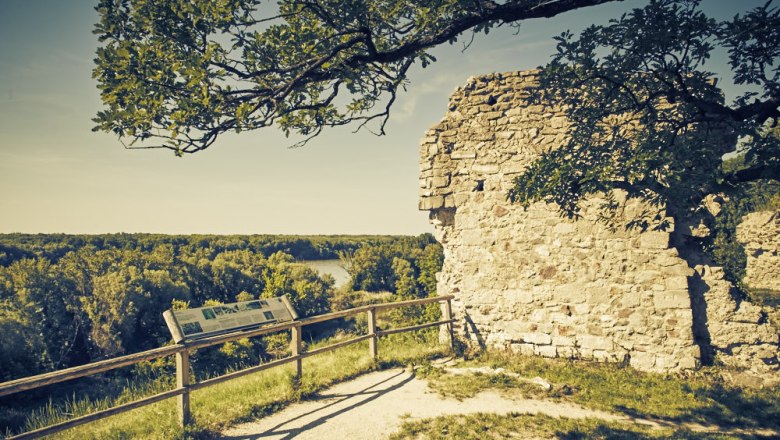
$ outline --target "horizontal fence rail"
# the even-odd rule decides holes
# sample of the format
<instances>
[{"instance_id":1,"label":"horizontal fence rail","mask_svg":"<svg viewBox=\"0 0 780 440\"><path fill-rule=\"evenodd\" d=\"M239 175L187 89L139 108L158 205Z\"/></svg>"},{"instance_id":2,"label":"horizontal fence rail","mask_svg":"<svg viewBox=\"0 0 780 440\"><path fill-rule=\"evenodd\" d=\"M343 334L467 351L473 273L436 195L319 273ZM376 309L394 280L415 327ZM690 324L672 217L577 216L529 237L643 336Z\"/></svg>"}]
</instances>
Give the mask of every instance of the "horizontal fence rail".
<instances>
[{"instance_id":1,"label":"horizontal fence rail","mask_svg":"<svg viewBox=\"0 0 780 440\"><path fill-rule=\"evenodd\" d=\"M451 303L452 295L434 297L389 303L375 304L304 318L289 322L253 329L238 331L177 344L20 379L0 383L0 397L35 389L49 385L113 370L142 362L172 355L176 356L176 388L151 396L7 438L7 440L33 439L59 432L80 425L151 404L173 397L177 397L179 423L184 426L190 423L190 392L254 373L290 363L296 362L295 382L299 384L302 377L302 359L364 341L369 341L369 353L372 358L377 357L377 339L382 336L440 326L446 326L450 345L452 348L453 338ZM291 356L244 369L190 384L190 372L189 355L191 351L250 337L254 337L287 330L291 330ZM331 320L358 315L362 313L367 313L368 329L367 334L304 352L301 336L301 327ZM441 303L443 320L403 328L380 330L376 329L376 316L379 311L426 304Z\"/></svg>"}]
</instances>

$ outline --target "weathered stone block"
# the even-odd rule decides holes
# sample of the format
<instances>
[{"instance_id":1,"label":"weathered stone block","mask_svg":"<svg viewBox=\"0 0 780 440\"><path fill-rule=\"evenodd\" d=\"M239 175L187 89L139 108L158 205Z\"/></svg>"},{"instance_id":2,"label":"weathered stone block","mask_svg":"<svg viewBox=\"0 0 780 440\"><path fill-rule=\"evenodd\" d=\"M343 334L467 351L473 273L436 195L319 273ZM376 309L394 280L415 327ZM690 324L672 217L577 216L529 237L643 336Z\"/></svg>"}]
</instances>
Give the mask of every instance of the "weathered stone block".
<instances>
[{"instance_id":1,"label":"weathered stone block","mask_svg":"<svg viewBox=\"0 0 780 440\"><path fill-rule=\"evenodd\" d=\"M582 303L584 304L575 304L573 308L575 314L582 315L586 315L589 313L590 309L590 304L586 304Z\"/></svg>"},{"instance_id":2,"label":"weathered stone block","mask_svg":"<svg viewBox=\"0 0 780 440\"><path fill-rule=\"evenodd\" d=\"M669 371L673 370L678 369L680 359L674 356L668 355L659 355L656 357L655 368L659 371Z\"/></svg>"},{"instance_id":3,"label":"weathered stone block","mask_svg":"<svg viewBox=\"0 0 780 440\"><path fill-rule=\"evenodd\" d=\"M455 207L454 198L451 194L446 194L444 197L444 208L453 208Z\"/></svg>"},{"instance_id":4,"label":"weathered stone block","mask_svg":"<svg viewBox=\"0 0 780 440\"><path fill-rule=\"evenodd\" d=\"M636 282L642 284L650 283L662 277L661 273L656 270L640 270L635 276Z\"/></svg>"},{"instance_id":5,"label":"weathered stone block","mask_svg":"<svg viewBox=\"0 0 780 440\"><path fill-rule=\"evenodd\" d=\"M602 362L615 362L620 357L616 354L606 350L593 350L592 356L594 360Z\"/></svg>"},{"instance_id":6,"label":"weathered stone block","mask_svg":"<svg viewBox=\"0 0 780 440\"><path fill-rule=\"evenodd\" d=\"M665 249L669 247L669 233L665 232L657 231L648 231L650 232L645 232L640 235L640 245L642 248L657 249Z\"/></svg>"},{"instance_id":7,"label":"weathered stone block","mask_svg":"<svg viewBox=\"0 0 780 440\"><path fill-rule=\"evenodd\" d=\"M549 322L549 316L547 310L538 309L534 309L531 313L528 318L531 322L540 323L545 323ZM535 294L535 298L539 295Z\"/></svg>"},{"instance_id":8,"label":"weathered stone block","mask_svg":"<svg viewBox=\"0 0 780 440\"><path fill-rule=\"evenodd\" d=\"M690 308L690 297L687 291L679 290L681 291L671 291L659 292L653 296L653 302L654 306L657 310Z\"/></svg>"},{"instance_id":9,"label":"weathered stone block","mask_svg":"<svg viewBox=\"0 0 780 440\"><path fill-rule=\"evenodd\" d=\"M514 304L529 304L533 302L534 298L533 293L528 291L521 291L513 290L511 291L506 291L503 295L509 303Z\"/></svg>"},{"instance_id":10,"label":"weathered stone block","mask_svg":"<svg viewBox=\"0 0 780 440\"><path fill-rule=\"evenodd\" d=\"M755 324L760 322L763 318L763 312L761 308L753 304L744 301L740 303L740 307L736 310L730 320L730 321L744 323L750 323Z\"/></svg>"},{"instance_id":11,"label":"weathered stone block","mask_svg":"<svg viewBox=\"0 0 780 440\"><path fill-rule=\"evenodd\" d=\"M432 210L442 208L444 205L444 196L432 196L430 197L424 197L420 199L419 208L421 210Z\"/></svg>"},{"instance_id":12,"label":"weathered stone block","mask_svg":"<svg viewBox=\"0 0 780 440\"><path fill-rule=\"evenodd\" d=\"M510 343L510 348L513 352L518 353L524 355L530 356L535 354L535 347L533 344L525 343Z\"/></svg>"},{"instance_id":13,"label":"weathered stone block","mask_svg":"<svg viewBox=\"0 0 780 440\"><path fill-rule=\"evenodd\" d=\"M570 234L575 232L576 228L574 223L568 222L560 222L554 227L553 232L560 235L565 234Z\"/></svg>"},{"instance_id":14,"label":"weathered stone block","mask_svg":"<svg viewBox=\"0 0 780 440\"><path fill-rule=\"evenodd\" d=\"M535 346L534 353L535 355L544 357L553 358L557 357L557 348L554 346Z\"/></svg>"},{"instance_id":15,"label":"weathered stone block","mask_svg":"<svg viewBox=\"0 0 780 440\"><path fill-rule=\"evenodd\" d=\"M453 151L450 155L451 159L456 160L471 159L475 159L477 155L476 152L472 151Z\"/></svg>"},{"instance_id":16,"label":"weathered stone block","mask_svg":"<svg viewBox=\"0 0 780 440\"><path fill-rule=\"evenodd\" d=\"M563 313L557 312L559 313L551 313L550 315L550 319L552 323L561 324L570 324L573 320L570 315Z\"/></svg>"},{"instance_id":17,"label":"weathered stone block","mask_svg":"<svg viewBox=\"0 0 780 440\"><path fill-rule=\"evenodd\" d=\"M462 232L461 236L462 244L472 246L486 244L486 238L480 230L467 230ZM443 204L443 198L442 201Z\"/></svg>"},{"instance_id":18,"label":"weathered stone block","mask_svg":"<svg viewBox=\"0 0 780 440\"><path fill-rule=\"evenodd\" d=\"M581 304L586 302L586 295L582 290L582 286L579 284L563 284L554 287L554 296L559 302L567 304ZM575 309L570 309L571 313L575 313Z\"/></svg>"},{"instance_id":19,"label":"weathered stone block","mask_svg":"<svg viewBox=\"0 0 780 440\"><path fill-rule=\"evenodd\" d=\"M572 347L576 345L576 338L569 336L552 336L552 345L559 347Z\"/></svg>"},{"instance_id":20,"label":"weathered stone block","mask_svg":"<svg viewBox=\"0 0 780 440\"><path fill-rule=\"evenodd\" d=\"M640 304L642 294L639 292L627 292L622 295L621 299L621 303L623 307L627 308L631 308L639 306Z\"/></svg>"},{"instance_id":21,"label":"weathered stone block","mask_svg":"<svg viewBox=\"0 0 780 440\"><path fill-rule=\"evenodd\" d=\"M629 364L634 368L645 371L650 371L655 370L655 357L653 354L644 352L635 351L630 353L630 357Z\"/></svg>"},{"instance_id":22,"label":"weathered stone block","mask_svg":"<svg viewBox=\"0 0 780 440\"><path fill-rule=\"evenodd\" d=\"M683 276L669 276L664 279L664 285L667 290L686 290L687 292L688 286L688 282L687 277Z\"/></svg>"},{"instance_id":23,"label":"weathered stone block","mask_svg":"<svg viewBox=\"0 0 780 440\"><path fill-rule=\"evenodd\" d=\"M432 186L435 188L442 188L448 186L450 183L450 177L448 176L444 176L440 177L435 177L431 179Z\"/></svg>"},{"instance_id":24,"label":"weathered stone block","mask_svg":"<svg viewBox=\"0 0 780 440\"><path fill-rule=\"evenodd\" d=\"M477 164L472 167L472 172L484 175L491 174L497 174L500 170L498 165L492 164Z\"/></svg>"},{"instance_id":25,"label":"weathered stone block","mask_svg":"<svg viewBox=\"0 0 780 440\"><path fill-rule=\"evenodd\" d=\"M539 245L534 248L534 252L539 256L544 257L549 257L550 255L550 249L548 245Z\"/></svg>"},{"instance_id":26,"label":"weathered stone block","mask_svg":"<svg viewBox=\"0 0 780 440\"><path fill-rule=\"evenodd\" d=\"M541 333L526 333L521 336L523 342L530 343L538 345L548 345L552 343L552 339L549 334Z\"/></svg>"},{"instance_id":27,"label":"weathered stone block","mask_svg":"<svg viewBox=\"0 0 780 440\"><path fill-rule=\"evenodd\" d=\"M494 213L496 217L502 217L508 214L509 214L510 211L506 208L502 206L498 205L496 205L493 210Z\"/></svg>"},{"instance_id":28,"label":"weathered stone block","mask_svg":"<svg viewBox=\"0 0 780 440\"><path fill-rule=\"evenodd\" d=\"M469 193L457 193L459 194L454 194L454 202L455 206L462 206L468 202L469 198Z\"/></svg>"},{"instance_id":29,"label":"weathered stone block","mask_svg":"<svg viewBox=\"0 0 780 440\"><path fill-rule=\"evenodd\" d=\"M585 335L578 335L577 338L578 346L586 349L597 350L612 350L614 345L610 339L601 336Z\"/></svg>"}]
</instances>

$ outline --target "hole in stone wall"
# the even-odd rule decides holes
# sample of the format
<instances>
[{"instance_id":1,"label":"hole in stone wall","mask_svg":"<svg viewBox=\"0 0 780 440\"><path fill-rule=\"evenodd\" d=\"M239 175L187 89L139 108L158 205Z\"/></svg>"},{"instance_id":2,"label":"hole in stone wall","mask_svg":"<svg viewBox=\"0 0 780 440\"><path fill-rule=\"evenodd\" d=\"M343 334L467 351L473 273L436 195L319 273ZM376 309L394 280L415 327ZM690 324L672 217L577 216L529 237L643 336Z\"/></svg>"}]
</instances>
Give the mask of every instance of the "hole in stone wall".
<instances>
[{"instance_id":1,"label":"hole in stone wall","mask_svg":"<svg viewBox=\"0 0 780 440\"><path fill-rule=\"evenodd\" d=\"M476 187L472 190L476 192L480 192L484 191L484 179L482 180L476 180Z\"/></svg>"},{"instance_id":2,"label":"hole in stone wall","mask_svg":"<svg viewBox=\"0 0 780 440\"><path fill-rule=\"evenodd\" d=\"M455 222L456 208L438 208L440 209L431 210L429 214L429 218L435 225L440 226L453 226Z\"/></svg>"},{"instance_id":3,"label":"hole in stone wall","mask_svg":"<svg viewBox=\"0 0 780 440\"><path fill-rule=\"evenodd\" d=\"M497 103L497 99L495 96L491 95L489 95L486 101L487 104L490 105L494 105Z\"/></svg>"}]
</instances>

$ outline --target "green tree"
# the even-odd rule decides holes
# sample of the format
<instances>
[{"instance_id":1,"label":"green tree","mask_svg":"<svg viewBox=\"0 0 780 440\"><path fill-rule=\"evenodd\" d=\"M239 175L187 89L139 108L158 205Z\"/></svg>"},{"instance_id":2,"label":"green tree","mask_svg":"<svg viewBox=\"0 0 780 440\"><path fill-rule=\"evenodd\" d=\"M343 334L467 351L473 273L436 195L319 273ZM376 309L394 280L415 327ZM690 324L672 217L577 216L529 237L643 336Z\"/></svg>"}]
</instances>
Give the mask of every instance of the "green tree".
<instances>
[{"instance_id":1,"label":"green tree","mask_svg":"<svg viewBox=\"0 0 780 440\"><path fill-rule=\"evenodd\" d=\"M4 301L9 310L5 316L6 322L13 330L12 334L19 335L26 334L35 335L29 344L38 351L27 354L37 359L36 365L46 369L59 368L70 365L73 354L72 350L82 331L80 320L75 317L77 305L70 284L47 259L20 259L0 272L0 285L4 285Z\"/></svg>"},{"instance_id":2,"label":"green tree","mask_svg":"<svg viewBox=\"0 0 780 440\"><path fill-rule=\"evenodd\" d=\"M364 1L326 0L280 0L276 9L258 0L174 0L163 2L144 0L101 0L96 8L100 17L95 29L100 42L93 75L97 80L105 108L95 117L96 129L113 133L132 142L150 140L135 147L166 147L181 155L209 148L222 133L246 131L277 125L286 132L315 137L323 128L348 124L374 124L381 134L398 90L406 86L408 69L417 62L424 67L435 60L426 50L439 44L455 42L458 36L467 31L487 33L494 26L534 18L549 17L578 8L604 3L613 0L568 0L550 1L528 0L418 0Z\"/></svg>"},{"instance_id":3,"label":"green tree","mask_svg":"<svg viewBox=\"0 0 780 440\"><path fill-rule=\"evenodd\" d=\"M98 357L109 357L124 354L133 341L136 319L140 309L139 304L142 298L141 275L137 267L129 266L118 270L94 277L92 294L81 298L82 306L91 323L90 340L96 349Z\"/></svg>"},{"instance_id":4,"label":"green tree","mask_svg":"<svg viewBox=\"0 0 780 440\"><path fill-rule=\"evenodd\" d=\"M416 263L419 268L418 282L422 290L426 295L431 296L435 295L437 282L436 278L436 274L441 271L444 258L442 245L436 243L432 243L426 245Z\"/></svg>"},{"instance_id":5,"label":"green tree","mask_svg":"<svg viewBox=\"0 0 780 440\"><path fill-rule=\"evenodd\" d=\"M138 313L133 324L133 331L131 345L125 347L130 351L137 351L159 347L169 340L170 336L163 318L162 312L171 306L174 301L191 301L191 295L188 287L183 281L174 279L171 274L170 267L157 270L145 269L141 274L139 296L137 300Z\"/></svg>"},{"instance_id":6,"label":"green tree","mask_svg":"<svg viewBox=\"0 0 780 440\"><path fill-rule=\"evenodd\" d=\"M268 266L262 275L265 286L262 297L269 298L287 295L294 309L302 317L320 314L330 311L330 303L329 298L334 282L333 277L321 278L315 270L303 264L295 263L291 256L282 252L278 252L268 257Z\"/></svg>"},{"instance_id":7,"label":"green tree","mask_svg":"<svg viewBox=\"0 0 780 440\"><path fill-rule=\"evenodd\" d=\"M0 242L0 266L4 267L8 266L15 261L26 258L33 258L36 256L30 252L26 251L15 246L7 245Z\"/></svg>"},{"instance_id":8,"label":"green tree","mask_svg":"<svg viewBox=\"0 0 780 440\"><path fill-rule=\"evenodd\" d=\"M393 256L388 247L384 246L363 246L354 252L352 256L348 271L350 275L353 289L377 292L378 291L394 291L394 276L392 266L392 262Z\"/></svg>"},{"instance_id":9,"label":"green tree","mask_svg":"<svg viewBox=\"0 0 780 440\"><path fill-rule=\"evenodd\" d=\"M8 301L0 301L0 332L3 336L0 340L0 382L35 374L51 368L46 351L46 345L41 334L37 332L34 324L20 311L15 308L15 304Z\"/></svg>"},{"instance_id":10,"label":"green tree","mask_svg":"<svg viewBox=\"0 0 780 440\"><path fill-rule=\"evenodd\" d=\"M418 297L417 281L414 270L411 263L407 260L396 257L392 261L392 267L395 281L394 285L396 295L402 299L414 299Z\"/></svg>"},{"instance_id":11,"label":"green tree","mask_svg":"<svg viewBox=\"0 0 780 440\"><path fill-rule=\"evenodd\" d=\"M211 270L214 286L218 289L208 297L211 298L219 298L226 302L233 302L238 294L243 291L256 295L263 291L262 275L266 269L268 264L262 254L257 254L247 250L224 251L217 255L211 263Z\"/></svg>"},{"instance_id":12,"label":"green tree","mask_svg":"<svg viewBox=\"0 0 780 440\"><path fill-rule=\"evenodd\" d=\"M767 135L766 124L776 124L780 112L780 12L770 3L720 23L699 10L699 0L651 0L646 7L633 10L604 26L590 26L577 39L568 31L558 37L558 50L551 63L542 69L535 99L560 105L573 123L568 141L558 149L548 152L516 179L508 198L526 205L539 200L555 203L570 217L578 214L580 200L590 194L622 189L631 196L665 203L673 216L683 218L695 209L707 194L718 192L732 193L741 183L763 179L779 180L780 176L780 143L777 137ZM705 64L716 48L727 52L734 83L749 89L730 104L725 102ZM739 139L746 166L731 172L724 171L722 155L736 150Z\"/></svg>"}]
</instances>

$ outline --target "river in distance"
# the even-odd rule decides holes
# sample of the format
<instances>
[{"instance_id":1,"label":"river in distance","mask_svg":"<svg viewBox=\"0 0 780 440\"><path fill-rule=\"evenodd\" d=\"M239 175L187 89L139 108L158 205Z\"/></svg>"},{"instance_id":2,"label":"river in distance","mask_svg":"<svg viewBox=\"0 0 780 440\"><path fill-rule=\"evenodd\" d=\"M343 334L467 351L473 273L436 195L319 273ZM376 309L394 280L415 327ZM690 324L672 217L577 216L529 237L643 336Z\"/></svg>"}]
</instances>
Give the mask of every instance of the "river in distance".
<instances>
[{"instance_id":1,"label":"river in distance","mask_svg":"<svg viewBox=\"0 0 780 440\"><path fill-rule=\"evenodd\" d=\"M347 283L350 277L346 270L341 265L341 261L338 259L332 259L328 260L304 260L300 262L318 271L321 275L328 274L332 275L335 280L335 287L339 287Z\"/></svg>"}]
</instances>

